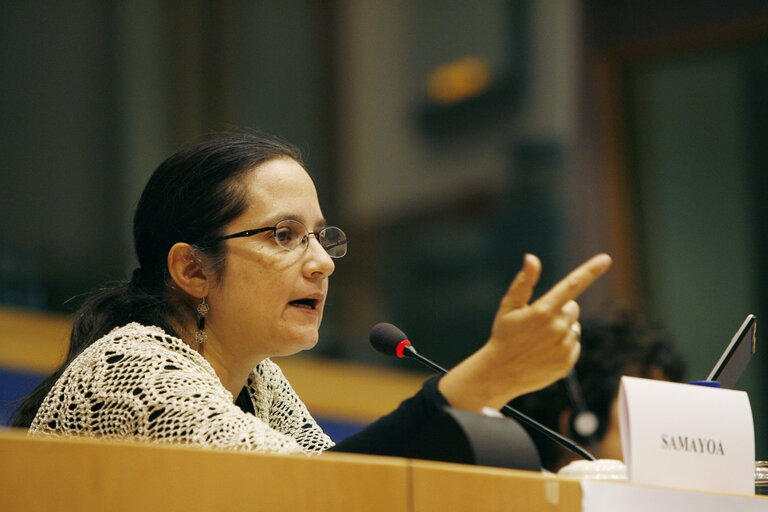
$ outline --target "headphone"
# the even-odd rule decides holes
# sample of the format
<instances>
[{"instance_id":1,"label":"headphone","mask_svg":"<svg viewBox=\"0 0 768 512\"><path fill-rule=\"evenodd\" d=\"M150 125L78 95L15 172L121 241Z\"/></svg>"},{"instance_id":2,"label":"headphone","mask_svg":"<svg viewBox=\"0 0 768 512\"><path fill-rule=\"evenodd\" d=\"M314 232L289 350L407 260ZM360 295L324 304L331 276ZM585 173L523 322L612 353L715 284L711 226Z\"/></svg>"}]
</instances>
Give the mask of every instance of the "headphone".
<instances>
[{"instance_id":1,"label":"headphone","mask_svg":"<svg viewBox=\"0 0 768 512\"><path fill-rule=\"evenodd\" d=\"M588 408L575 368L573 368L564 379L566 393L571 404L573 411L570 417L569 424L571 435L578 443L590 445L594 445L598 440L596 435L600 428L600 421L597 415Z\"/></svg>"}]
</instances>

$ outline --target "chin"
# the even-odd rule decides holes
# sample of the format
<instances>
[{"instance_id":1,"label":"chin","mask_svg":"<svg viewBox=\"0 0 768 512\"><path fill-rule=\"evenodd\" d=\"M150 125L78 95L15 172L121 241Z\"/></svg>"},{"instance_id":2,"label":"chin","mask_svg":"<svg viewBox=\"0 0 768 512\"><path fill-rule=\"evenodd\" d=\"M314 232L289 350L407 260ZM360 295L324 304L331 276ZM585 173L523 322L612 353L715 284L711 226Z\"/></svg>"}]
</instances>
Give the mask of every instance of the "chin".
<instances>
[{"instance_id":1,"label":"chin","mask_svg":"<svg viewBox=\"0 0 768 512\"><path fill-rule=\"evenodd\" d=\"M299 351L310 350L314 348L317 345L318 341L318 337L316 336L310 340L307 341L300 346Z\"/></svg>"},{"instance_id":2,"label":"chin","mask_svg":"<svg viewBox=\"0 0 768 512\"><path fill-rule=\"evenodd\" d=\"M304 351L313 349L317 345L319 337L318 331L315 329L310 332L298 332L294 333L285 340L284 346L286 350L282 355L292 355Z\"/></svg>"}]
</instances>

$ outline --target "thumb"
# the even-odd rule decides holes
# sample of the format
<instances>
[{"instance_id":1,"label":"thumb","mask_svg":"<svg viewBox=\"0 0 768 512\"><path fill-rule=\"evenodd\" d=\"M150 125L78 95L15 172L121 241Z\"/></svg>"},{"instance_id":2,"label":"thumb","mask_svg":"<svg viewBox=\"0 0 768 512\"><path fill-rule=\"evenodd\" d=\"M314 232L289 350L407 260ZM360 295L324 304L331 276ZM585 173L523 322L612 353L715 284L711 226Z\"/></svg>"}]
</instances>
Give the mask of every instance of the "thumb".
<instances>
[{"instance_id":1,"label":"thumb","mask_svg":"<svg viewBox=\"0 0 768 512\"><path fill-rule=\"evenodd\" d=\"M522 267L515 277L506 293L502 299L500 306L500 312L505 312L511 310L518 309L528 304L533 294L534 288L538 281L541 274L541 261L534 255L530 254L526 254L524 258Z\"/></svg>"}]
</instances>

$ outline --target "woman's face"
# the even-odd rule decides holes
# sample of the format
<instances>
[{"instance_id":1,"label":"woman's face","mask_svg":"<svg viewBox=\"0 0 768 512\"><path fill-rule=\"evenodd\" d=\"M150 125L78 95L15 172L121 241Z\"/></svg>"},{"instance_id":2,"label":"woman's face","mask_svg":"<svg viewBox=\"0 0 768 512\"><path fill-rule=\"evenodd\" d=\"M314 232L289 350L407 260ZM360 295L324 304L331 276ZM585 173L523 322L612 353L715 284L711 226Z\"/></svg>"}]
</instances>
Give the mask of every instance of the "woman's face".
<instances>
[{"instance_id":1,"label":"woman's face","mask_svg":"<svg viewBox=\"0 0 768 512\"><path fill-rule=\"evenodd\" d=\"M328 279L336 266L314 236L310 236L306 250L289 251L276 244L273 231L266 231L252 236L227 240L227 258L223 273L209 291L210 312L206 321L206 330L232 355L249 359L291 354L311 348L316 344L328 288ZM271 226L284 219L299 220L311 232L318 232L325 224L313 182L301 165L289 158L278 158L260 165L244 179L249 205L245 212L226 227L224 234Z\"/></svg>"}]
</instances>

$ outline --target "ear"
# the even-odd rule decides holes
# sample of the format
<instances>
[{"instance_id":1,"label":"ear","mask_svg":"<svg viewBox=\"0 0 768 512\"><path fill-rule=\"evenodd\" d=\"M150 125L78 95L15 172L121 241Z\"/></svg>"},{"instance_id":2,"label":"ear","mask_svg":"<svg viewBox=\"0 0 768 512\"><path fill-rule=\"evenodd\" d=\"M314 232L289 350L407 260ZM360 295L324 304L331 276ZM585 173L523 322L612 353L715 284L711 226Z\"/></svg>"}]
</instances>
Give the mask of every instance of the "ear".
<instances>
[{"instance_id":1,"label":"ear","mask_svg":"<svg viewBox=\"0 0 768 512\"><path fill-rule=\"evenodd\" d=\"M176 285L190 296L200 299L208 295L209 279L200 262L193 248L189 244L180 242L173 245L168 254L167 263L170 275Z\"/></svg>"}]
</instances>

